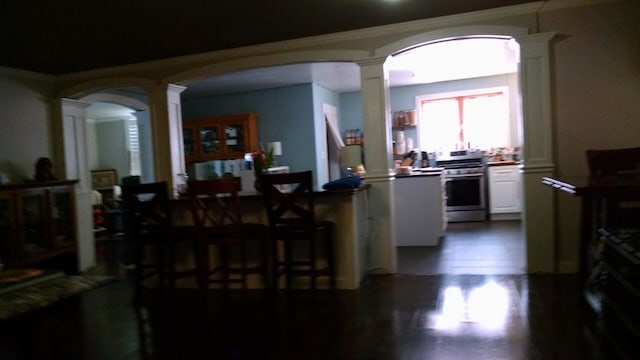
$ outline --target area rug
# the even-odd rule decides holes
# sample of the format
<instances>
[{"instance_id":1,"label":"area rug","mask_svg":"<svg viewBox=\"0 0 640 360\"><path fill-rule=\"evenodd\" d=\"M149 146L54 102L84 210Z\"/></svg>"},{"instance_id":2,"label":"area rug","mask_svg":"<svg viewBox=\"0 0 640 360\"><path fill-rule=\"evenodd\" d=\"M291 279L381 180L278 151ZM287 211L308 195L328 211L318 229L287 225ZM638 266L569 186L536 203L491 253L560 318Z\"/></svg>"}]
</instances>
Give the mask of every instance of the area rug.
<instances>
[{"instance_id":1,"label":"area rug","mask_svg":"<svg viewBox=\"0 0 640 360\"><path fill-rule=\"evenodd\" d=\"M29 284L26 286L15 286L11 291L0 292L0 321L6 320L31 311L44 308L72 296L77 295L104 285L115 280L115 278L110 276L78 276L54 275L42 281Z\"/></svg>"}]
</instances>

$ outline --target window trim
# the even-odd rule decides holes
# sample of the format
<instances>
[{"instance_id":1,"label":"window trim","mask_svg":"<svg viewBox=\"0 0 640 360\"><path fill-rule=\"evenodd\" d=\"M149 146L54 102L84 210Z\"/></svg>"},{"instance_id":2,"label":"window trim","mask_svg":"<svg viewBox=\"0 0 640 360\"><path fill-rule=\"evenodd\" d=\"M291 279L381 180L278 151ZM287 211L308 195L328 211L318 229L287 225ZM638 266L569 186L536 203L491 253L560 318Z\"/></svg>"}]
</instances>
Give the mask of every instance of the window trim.
<instances>
[{"instance_id":1,"label":"window trim","mask_svg":"<svg viewBox=\"0 0 640 360\"><path fill-rule=\"evenodd\" d=\"M443 92L431 94L419 95L415 97L415 107L417 111L417 119L418 119L416 127L417 146L422 149L428 148L422 143L422 112L422 103L426 101L430 101L460 98L468 98L480 95L488 95L501 93L507 105L508 110L510 106L509 100L510 98L508 86L497 86L495 87L488 87L448 92ZM509 142L512 142L512 138L508 138ZM510 110L509 110L507 116L509 116ZM512 122L509 117L509 122Z\"/></svg>"}]
</instances>

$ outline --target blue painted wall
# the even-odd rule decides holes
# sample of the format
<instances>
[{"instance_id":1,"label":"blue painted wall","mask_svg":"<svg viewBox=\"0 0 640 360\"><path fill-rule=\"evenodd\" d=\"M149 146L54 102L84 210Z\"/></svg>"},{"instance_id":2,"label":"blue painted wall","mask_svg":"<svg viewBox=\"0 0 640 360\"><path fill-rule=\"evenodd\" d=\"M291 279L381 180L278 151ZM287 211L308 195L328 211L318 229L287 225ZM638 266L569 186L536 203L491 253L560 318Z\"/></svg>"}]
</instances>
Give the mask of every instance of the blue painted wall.
<instances>
[{"instance_id":1,"label":"blue painted wall","mask_svg":"<svg viewBox=\"0 0 640 360\"><path fill-rule=\"evenodd\" d=\"M252 112L257 113L259 117L258 124L259 140L262 145L272 141L281 141L283 154L278 160L278 164L290 166L291 171L313 170L315 175L315 186L320 187L329 179L326 155L327 154L326 131L322 107L323 102L338 107L340 130L343 137L346 129L363 129L361 93L355 92L338 94L315 84L300 85L266 90L186 100L182 102L183 119L185 123L192 119L214 116ZM487 77L394 88L390 89L390 99L391 111L415 109L415 96L499 86L509 86L515 108L517 89L513 74ZM417 133L415 129L408 129L405 136L412 137L417 147Z\"/></svg>"},{"instance_id":2,"label":"blue painted wall","mask_svg":"<svg viewBox=\"0 0 640 360\"><path fill-rule=\"evenodd\" d=\"M288 165L292 172L311 169L315 171L316 138L315 127L316 117L314 103L314 87L310 84L299 85L266 90L186 100L182 101L183 120L186 124L191 119L196 119L204 117L254 112L258 114L258 133L260 143L264 146L267 142L276 141L281 141L283 155L277 159L279 165Z\"/></svg>"}]
</instances>

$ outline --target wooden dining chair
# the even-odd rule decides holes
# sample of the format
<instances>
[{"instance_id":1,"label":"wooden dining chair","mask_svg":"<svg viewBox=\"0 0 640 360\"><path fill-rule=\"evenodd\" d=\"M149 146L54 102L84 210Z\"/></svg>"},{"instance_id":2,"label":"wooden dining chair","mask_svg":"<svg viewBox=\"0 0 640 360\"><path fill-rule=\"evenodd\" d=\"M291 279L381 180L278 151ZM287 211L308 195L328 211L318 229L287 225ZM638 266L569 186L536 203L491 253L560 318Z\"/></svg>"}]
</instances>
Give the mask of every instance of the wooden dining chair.
<instances>
[{"instance_id":1,"label":"wooden dining chair","mask_svg":"<svg viewBox=\"0 0 640 360\"><path fill-rule=\"evenodd\" d=\"M195 234L191 226L174 226L168 191L167 182L154 182L156 183L130 184L122 185L122 203L124 215L126 241L133 246L135 271L134 301L139 304L141 297L141 293L145 280L154 277L158 279L158 285L162 288L175 288L175 280L185 276L195 276L195 267L176 272L176 245L181 242L193 241Z\"/></svg>"},{"instance_id":2,"label":"wooden dining chair","mask_svg":"<svg viewBox=\"0 0 640 360\"><path fill-rule=\"evenodd\" d=\"M280 276L284 275L286 279L286 290L292 290L294 277L306 277L310 279L310 288L315 291L317 277L328 277L330 289L335 291L335 267L333 237L334 224L329 221L322 221L317 219L315 213L315 206L311 171L290 173L263 175L259 178L262 188L265 206L268 218L272 245L273 281L277 284Z\"/></svg>"},{"instance_id":3,"label":"wooden dining chair","mask_svg":"<svg viewBox=\"0 0 640 360\"><path fill-rule=\"evenodd\" d=\"M261 274L264 287L269 289L268 227L264 224L243 222L239 193L241 189L241 178L236 177L217 179L188 182L188 192L190 199L192 216L196 231L196 240L198 244L198 261L200 289L208 289L211 284L220 284L223 289L228 289L231 284L241 284L243 290L247 288L248 274ZM211 253L218 254L215 262L211 262Z\"/></svg>"},{"instance_id":4,"label":"wooden dining chair","mask_svg":"<svg viewBox=\"0 0 640 360\"><path fill-rule=\"evenodd\" d=\"M620 172L631 171L640 171L640 147L636 147L632 148L604 149L599 150L593 149L586 150L586 157L590 175L593 176L610 176L619 174Z\"/></svg>"},{"instance_id":5,"label":"wooden dining chair","mask_svg":"<svg viewBox=\"0 0 640 360\"><path fill-rule=\"evenodd\" d=\"M585 153L590 176L598 177L617 176L640 176L640 147L634 147L632 148L598 149L588 149ZM600 206L604 208L604 217L601 221L611 227L635 227L640 216L640 194L630 192L617 197L609 196Z\"/></svg>"}]
</instances>

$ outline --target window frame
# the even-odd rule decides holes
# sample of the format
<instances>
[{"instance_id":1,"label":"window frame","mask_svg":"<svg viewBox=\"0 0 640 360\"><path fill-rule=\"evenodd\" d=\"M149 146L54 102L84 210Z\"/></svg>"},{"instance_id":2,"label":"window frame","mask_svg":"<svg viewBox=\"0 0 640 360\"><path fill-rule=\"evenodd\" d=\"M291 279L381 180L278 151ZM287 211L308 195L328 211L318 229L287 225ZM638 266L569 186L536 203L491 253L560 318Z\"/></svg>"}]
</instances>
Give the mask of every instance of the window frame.
<instances>
[{"instance_id":1,"label":"window frame","mask_svg":"<svg viewBox=\"0 0 640 360\"><path fill-rule=\"evenodd\" d=\"M486 87L464 90L448 92L441 92L430 94L419 95L415 97L415 107L417 111L417 117L418 119L416 128L417 136L417 146L421 149L427 149L428 151L453 150L456 149L434 149L427 146L427 144L423 144L423 133L425 125L422 120L424 116L422 112L422 102L451 99L488 95L501 93L505 104L505 113L507 117L507 121L510 127L512 126L510 97L508 86L496 86L494 87ZM511 132L511 128L507 133L506 143L510 145L513 141Z\"/></svg>"}]
</instances>

